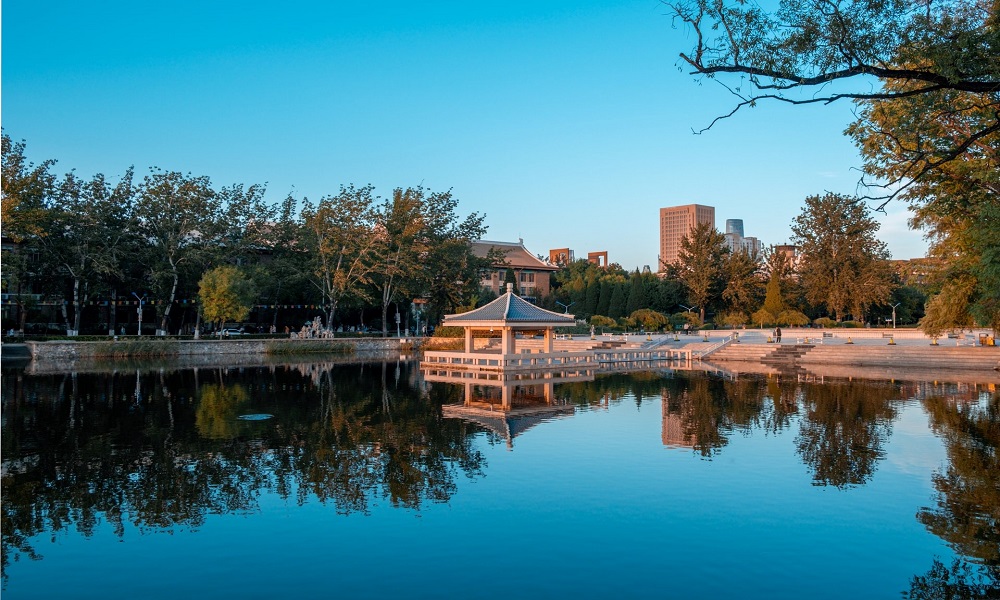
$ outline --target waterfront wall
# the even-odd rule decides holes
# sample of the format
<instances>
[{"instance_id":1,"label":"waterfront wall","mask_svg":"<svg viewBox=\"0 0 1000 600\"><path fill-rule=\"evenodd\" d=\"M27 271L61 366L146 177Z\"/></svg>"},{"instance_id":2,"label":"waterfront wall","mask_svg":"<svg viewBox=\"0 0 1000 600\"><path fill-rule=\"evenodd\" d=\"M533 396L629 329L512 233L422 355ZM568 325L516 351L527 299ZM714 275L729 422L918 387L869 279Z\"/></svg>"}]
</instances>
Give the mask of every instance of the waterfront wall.
<instances>
[{"instance_id":1,"label":"waterfront wall","mask_svg":"<svg viewBox=\"0 0 1000 600\"><path fill-rule=\"evenodd\" d=\"M134 340L84 342L64 341L29 342L25 343L32 360L51 360L58 361L100 357L140 355L153 349L158 355L185 357L231 355L253 355L309 353L334 353L368 355L399 353L401 341L397 338L336 338L327 340L263 339L235 340Z\"/></svg>"}]
</instances>

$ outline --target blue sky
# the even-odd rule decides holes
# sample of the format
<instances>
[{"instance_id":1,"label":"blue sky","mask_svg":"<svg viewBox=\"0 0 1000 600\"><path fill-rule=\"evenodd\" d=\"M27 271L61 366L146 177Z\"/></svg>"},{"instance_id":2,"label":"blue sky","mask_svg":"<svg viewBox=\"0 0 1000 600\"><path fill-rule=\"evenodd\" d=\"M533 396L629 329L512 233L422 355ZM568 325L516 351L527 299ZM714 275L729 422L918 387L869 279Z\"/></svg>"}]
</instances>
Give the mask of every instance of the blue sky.
<instances>
[{"instance_id":1,"label":"blue sky","mask_svg":"<svg viewBox=\"0 0 1000 600\"><path fill-rule=\"evenodd\" d=\"M580 255L607 249L610 260L630 269L647 265L656 270L659 207L691 203L714 205L719 230L728 218L743 218L746 232L769 244L784 242L807 194L855 191L861 158L843 130L852 120L852 104L792 108L765 104L726 120L701 136L692 133L732 107L731 96L721 86L689 77L676 58L691 42L657 0L588 1L417 2L46 2L44 13L35 1L2 1L2 124L7 135L26 140L31 160L58 159L56 171L118 176L131 164L142 174L151 166L209 176L216 185L267 183L268 199L278 201L290 193L316 200L346 184L373 184L383 197L394 188L421 184L432 190L452 189L463 213L486 213L490 240L522 240L536 254L567 245ZM920 233L907 230L905 207L898 203L882 216L880 235L896 258L922 256L927 248Z\"/></svg>"}]
</instances>

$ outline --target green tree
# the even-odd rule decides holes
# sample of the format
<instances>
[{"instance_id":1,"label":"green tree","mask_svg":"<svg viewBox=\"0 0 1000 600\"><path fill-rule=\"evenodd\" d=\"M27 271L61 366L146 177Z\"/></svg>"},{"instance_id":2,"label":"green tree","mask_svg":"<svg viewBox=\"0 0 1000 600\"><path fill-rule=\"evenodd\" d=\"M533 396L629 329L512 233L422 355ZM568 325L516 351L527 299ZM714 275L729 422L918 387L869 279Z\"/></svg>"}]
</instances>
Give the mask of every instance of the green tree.
<instances>
[{"instance_id":1,"label":"green tree","mask_svg":"<svg viewBox=\"0 0 1000 600\"><path fill-rule=\"evenodd\" d=\"M155 296L166 301L159 307L161 331L167 330L172 309L185 272L195 271L194 276L199 277L198 267L206 262L206 256L219 247L219 233L223 218L221 199L213 191L210 180L203 176L197 177L180 173L153 169L139 186L136 210L139 235L149 245L145 261Z\"/></svg>"},{"instance_id":2,"label":"green tree","mask_svg":"<svg viewBox=\"0 0 1000 600\"><path fill-rule=\"evenodd\" d=\"M50 172L55 160L47 160L37 165L30 162L25 154L26 142L14 142L6 133L2 133L2 171L0 177L3 235L13 241L17 246L3 250L3 292L11 295L16 305L18 327L23 331L29 308L35 305L33 293L37 281L45 278L49 272L32 257L39 248L39 242L48 232L44 225L47 214L47 204L55 184L55 176Z\"/></svg>"},{"instance_id":3,"label":"green tree","mask_svg":"<svg viewBox=\"0 0 1000 600\"><path fill-rule=\"evenodd\" d=\"M421 263L420 257L427 252L422 209L424 190L419 186L415 188L395 188L392 198L385 201L377 212L379 243L377 251L378 265L372 276L373 283L379 294L381 303L382 336L388 336L388 309L390 304L399 300L400 294L406 291L419 291Z\"/></svg>"},{"instance_id":4,"label":"green tree","mask_svg":"<svg viewBox=\"0 0 1000 600\"><path fill-rule=\"evenodd\" d=\"M656 331L665 326L670 321L666 316L658 312L645 308L634 311L628 316L631 320L642 327L646 331Z\"/></svg>"},{"instance_id":5,"label":"green tree","mask_svg":"<svg viewBox=\"0 0 1000 600\"><path fill-rule=\"evenodd\" d=\"M760 275L760 261L758 256L742 250L727 254L723 264L723 273L725 281L725 286L722 292L722 299L731 311L744 314L750 312L760 301L762 286Z\"/></svg>"},{"instance_id":6,"label":"green tree","mask_svg":"<svg viewBox=\"0 0 1000 600\"><path fill-rule=\"evenodd\" d=\"M203 316L207 321L217 323L221 326L228 321L244 321L249 315L257 294L252 283L240 269L232 266L221 266L206 271L199 282L199 300Z\"/></svg>"},{"instance_id":7,"label":"green tree","mask_svg":"<svg viewBox=\"0 0 1000 600\"><path fill-rule=\"evenodd\" d=\"M725 259L728 250L725 244L725 237L715 229L713 225L708 223L698 223L682 241L677 265L678 277L687 290L687 300L699 308L701 321L704 321L707 307L719 297L723 283Z\"/></svg>"},{"instance_id":8,"label":"green tree","mask_svg":"<svg viewBox=\"0 0 1000 600\"><path fill-rule=\"evenodd\" d=\"M973 153L1000 132L1000 30L996 4L991 0L947 0L933 5L896 0L885 2L858 0L831 3L820 0L782 1L775 13L764 11L758 4L709 0L668 1L678 19L688 25L695 35L694 48L680 55L681 61L694 69L694 74L717 79L738 98L735 109L710 124L767 100L793 104L827 104L840 100L861 102L860 126L872 123L870 110L903 103L907 117L896 127L873 127L895 155L891 160L898 167L882 182L888 186L880 196L886 203L929 174ZM950 137L934 135L935 128L960 116L970 104L980 107L984 117ZM910 143L919 137L927 142ZM882 86L871 84L873 76ZM725 83L731 77L739 83Z\"/></svg>"},{"instance_id":9,"label":"green tree","mask_svg":"<svg viewBox=\"0 0 1000 600\"><path fill-rule=\"evenodd\" d=\"M630 276L630 288L626 308L626 313L631 314L638 310L648 308L648 302L646 296L646 284L645 279L641 273L637 270Z\"/></svg>"},{"instance_id":10,"label":"green tree","mask_svg":"<svg viewBox=\"0 0 1000 600\"><path fill-rule=\"evenodd\" d=\"M341 187L337 195L323 197L315 207L306 200L302 211L305 237L305 246L312 257L312 271L310 281L320 294L326 310L326 326L332 326L339 306L346 298L368 299L367 287L377 267L377 255L379 239L376 230L375 204L377 200L370 185L355 189L354 185Z\"/></svg>"},{"instance_id":11,"label":"green tree","mask_svg":"<svg viewBox=\"0 0 1000 600\"><path fill-rule=\"evenodd\" d=\"M49 233L41 238L41 245L49 256L49 261L68 277L72 288L71 302L62 302L62 311L68 329L79 332L84 305L88 302L90 293L100 286L104 278L120 277L123 273L122 262L127 254L135 249L135 237L133 172L130 168L113 187L100 173L87 182L79 179L73 173L67 174L59 186L49 210L48 227ZM73 318L71 324L67 315L67 306L73 307Z\"/></svg>"},{"instance_id":12,"label":"green tree","mask_svg":"<svg viewBox=\"0 0 1000 600\"><path fill-rule=\"evenodd\" d=\"M607 316L613 319L618 319L626 316L627 298L627 292L628 288L626 282L615 282L613 285L613 290L610 301Z\"/></svg>"},{"instance_id":13,"label":"green tree","mask_svg":"<svg viewBox=\"0 0 1000 600\"><path fill-rule=\"evenodd\" d=\"M599 299L596 314L606 316L610 313L611 300L615 287L611 280L607 279L601 279L600 286Z\"/></svg>"},{"instance_id":14,"label":"green tree","mask_svg":"<svg viewBox=\"0 0 1000 600\"><path fill-rule=\"evenodd\" d=\"M818 305L823 305L839 320L849 313L858 319L863 319L868 306L886 302L893 289L892 272L888 262L889 255L885 243L875 237L880 224L870 217L868 207L853 198L829 193L822 196L809 196L801 212L792 223L793 242L799 245L801 254L798 270L808 301Z\"/></svg>"}]
</instances>

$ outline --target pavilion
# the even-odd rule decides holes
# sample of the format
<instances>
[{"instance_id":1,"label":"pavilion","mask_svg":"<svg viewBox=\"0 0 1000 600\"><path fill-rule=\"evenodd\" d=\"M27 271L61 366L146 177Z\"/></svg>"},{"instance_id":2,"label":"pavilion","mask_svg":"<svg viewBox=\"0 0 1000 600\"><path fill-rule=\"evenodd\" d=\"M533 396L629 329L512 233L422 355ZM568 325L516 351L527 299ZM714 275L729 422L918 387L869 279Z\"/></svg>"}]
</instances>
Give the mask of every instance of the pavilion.
<instances>
[{"instance_id":1,"label":"pavilion","mask_svg":"<svg viewBox=\"0 0 1000 600\"><path fill-rule=\"evenodd\" d=\"M465 313L445 315L442 326L462 327L464 331L464 351L425 351L422 365L455 369L501 371L509 369L552 369L585 367L596 363L593 351L582 352L554 351L555 328L576 325L573 315L557 313L540 308L514 294L512 285L508 284L506 293L484 306ZM474 331L501 332L499 351L491 346L476 350ZM541 349L527 347L517 349L517 335L540 334L544 337Z\"/></svg>"}]
</instances>

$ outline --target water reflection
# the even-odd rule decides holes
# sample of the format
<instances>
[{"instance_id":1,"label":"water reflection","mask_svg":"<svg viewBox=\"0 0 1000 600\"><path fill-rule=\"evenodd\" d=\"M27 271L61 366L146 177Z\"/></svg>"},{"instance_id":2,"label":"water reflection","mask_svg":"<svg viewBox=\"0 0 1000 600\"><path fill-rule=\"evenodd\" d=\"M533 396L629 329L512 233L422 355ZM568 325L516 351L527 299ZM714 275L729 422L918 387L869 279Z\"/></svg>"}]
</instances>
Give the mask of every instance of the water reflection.
<instances>
[{"instance_id":1,"label":"water reflection","mask_svg":"<svg viewBox=\"0 0 1000 600\"><path fill-rule=\"evenodd\" d=\"M791 435L798 468L809 472L805 481L843 494L867 485L879 473L904 403L918 401L934 433L943 440L948 461L933 477L934 496L915 519L954 550L959 559L936 559L931 569L912 578L910 597L996 597L1000 583L1000 396L993 387L829 379L820 382L777 374L730 377L666 369L625 374L565 373L559 378L448 378L447 374L421 373L414 362L311 362L174 369L161 365L33 375L18 369L3 370L2 491L2 563L4 579L13 560L39 558L38 537L71 529L90 537L103 522L122 537L128 525L146 533L199 529L212 514L255 514L265 494L299 503L320 502L343 514L370 514L380 507L420 510L428 503L448 502L462 492L462 480L482 477L488 469L481 441L500 442L513 450L518 435L547 435L543 422L632 403L639 408L652 404L661 418L657 444L689 452L710 462L731 451L738 437ZM265 421L240 418L257 414L274 415Z\"/></svg>"},{"instance_id":2,"label":"water reflection","mask_svg":"<svg viewBox=\"0 0 1000 600\"><path fill-rule=\"evenodd\" d=\"M1000 393L966 394L965 398L938 393L934 390L922 400L934 431L944 438L948 459L947 467L933 475L933 483L936 491L935 504L920 511L917 517L930 531L944 540L960 555L949 567L937 560L927 574L914 578L911 594L915 598L1000 598Z\"/></svg>"},{"instance_id":3,"label":"water reflection","mask_svg":"<svg viewBox=\"0 0 1000 600\"><path fill-rule=\"evenodd\" d=\"M267 492L304 502L308 498L334 506L340 513L367 512L372 504L384 499L393 505L416 509L425 501L443 502L456 491L455 477L480 475L485 463L462 422L440 419L435 398L429 403L413 366L406 364L364 364L313 363L254 369L226 368L103 374L82 374L29 378L22 372L5 370L3 380L3 575L13 559L39 557L30 540L37 534L72 528L89 537L102 519L122 536L126 522L143 531L199 527L210 514L256 511L261 494ZM271 413L275 419L254 422L236 418L246 412Z\"/></svg>"}]
</instances>

